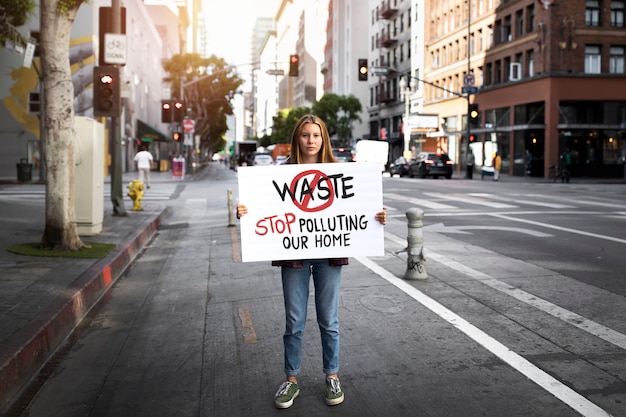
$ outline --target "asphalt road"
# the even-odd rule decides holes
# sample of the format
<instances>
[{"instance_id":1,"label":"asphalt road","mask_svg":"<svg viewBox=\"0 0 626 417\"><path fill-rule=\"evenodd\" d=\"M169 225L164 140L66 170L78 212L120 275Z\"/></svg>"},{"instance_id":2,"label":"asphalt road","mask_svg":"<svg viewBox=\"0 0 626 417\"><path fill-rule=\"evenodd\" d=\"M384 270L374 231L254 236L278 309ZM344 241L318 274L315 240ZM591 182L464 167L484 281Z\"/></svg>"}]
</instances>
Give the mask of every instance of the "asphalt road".
<instances>
[{"instance_id":1,"label":"asphalt road","mask_svg":"<svg viewBox=\"0 0 626 417\"><path fill-rule=\"evenodd\" d=\"M331 407L324 405L319 338L311 312L305 336L304 368L300 377L301 393L291 410L274 410L272 396L282 379L282 350L283 306L278 271L266 262L240 263L237 227L229 227L228 189L237 197L236 173L224 170L219 177L188 183L167 201L172 213L158 235L94 314L74 344L68 346L23 416L271 416L280 414L298 416L626 416L626 286L621 258L626 242L626 199L623 185L561 184L451 180L383 178L384 202L391 217L385 233L385 257L352 259L344 271L340 315L342 334L341 376L347 398L343 405ZM423 208L427 281L403 281L406 264L406 210L411 207Z\"/></svg>"}]
</instances>

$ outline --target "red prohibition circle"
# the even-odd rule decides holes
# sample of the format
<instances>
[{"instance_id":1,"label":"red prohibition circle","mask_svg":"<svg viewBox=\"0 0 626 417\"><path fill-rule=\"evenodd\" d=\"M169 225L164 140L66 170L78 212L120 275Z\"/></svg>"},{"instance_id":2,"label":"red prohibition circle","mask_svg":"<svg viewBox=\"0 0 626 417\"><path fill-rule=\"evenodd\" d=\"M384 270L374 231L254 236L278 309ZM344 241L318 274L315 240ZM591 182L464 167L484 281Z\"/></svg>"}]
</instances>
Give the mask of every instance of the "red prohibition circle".
<instances>
[{"instance_id":1,"label":"red prohibition circle","mask_svg":"<svg viewBox=\"0 0 626 417\"><path fill-rule=\"evenodd\" d=\"M317 212L325 209L332 205L334 198L334 190L332 182L327 175L318 170L308 170L300 173L294 177L290 185L291 194L295 196L296 187L299 180L309 175L313 175L313 180L309 183L315 187L312 191L322 182L326 182L328 186L330 194L329 199L319 206L309 207L312 200L312 194L307 194L302 201L298 201L294 198L292 201L299 209L305 212Z\"/></svg>"}]
</instances>

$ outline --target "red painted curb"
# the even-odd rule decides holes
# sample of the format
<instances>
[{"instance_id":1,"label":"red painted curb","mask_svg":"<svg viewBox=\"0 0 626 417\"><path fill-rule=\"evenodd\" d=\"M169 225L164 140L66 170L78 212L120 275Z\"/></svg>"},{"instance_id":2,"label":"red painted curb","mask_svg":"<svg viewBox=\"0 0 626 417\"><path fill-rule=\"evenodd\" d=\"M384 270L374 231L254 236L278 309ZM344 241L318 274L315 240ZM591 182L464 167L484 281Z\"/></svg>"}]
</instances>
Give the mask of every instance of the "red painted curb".
<instances>
[{"instance_id":1,"label":"red painted curb","mask_svg":"<svg viewBox=\"0 0 626 417\"><path fill-rule=\"evenodd\" d=\"M59 297L59 301L39 315L40 319L22 329L4 345L0 349L0 410L5 410L21 393L91 309L122 274L141 251L146 243L153 237L161 223L163 212L159 212L147 225L119 245L115 251L96 263L84 273Z\"/></svg>"}]
</instances>

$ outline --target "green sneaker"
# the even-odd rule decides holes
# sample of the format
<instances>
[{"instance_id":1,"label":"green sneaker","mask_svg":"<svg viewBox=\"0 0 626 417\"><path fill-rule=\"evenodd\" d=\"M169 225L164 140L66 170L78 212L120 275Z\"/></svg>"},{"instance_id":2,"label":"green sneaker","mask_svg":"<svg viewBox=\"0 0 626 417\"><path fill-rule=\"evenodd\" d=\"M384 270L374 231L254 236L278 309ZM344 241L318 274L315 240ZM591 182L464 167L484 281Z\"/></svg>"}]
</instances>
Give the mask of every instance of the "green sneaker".
<instances>
[{"instance_id":1,"label":"green sneaker","mask_svg":"<svg viewBox=\"0 0 626 417\"><path fill-rule=\"evenodd\" d=\"M295 398L299 395L299 388L297 383L293 383L288 381L284 381L280 386L278 390L275 395L274 403L276 408L284 409L292 406Z\"/></svg>"},{"instance_id":2,"label":"green sneaker","mask_svg":"<svg viewBox=\"0 0 626 417\"><path fill-rule=\"evenodd\" d=\"M327 405L336 405L341 404L344 400L344 394L341 388L340 380L336 378L326 378L326 396L325 400Z\"/></svg>"}]
</instances>

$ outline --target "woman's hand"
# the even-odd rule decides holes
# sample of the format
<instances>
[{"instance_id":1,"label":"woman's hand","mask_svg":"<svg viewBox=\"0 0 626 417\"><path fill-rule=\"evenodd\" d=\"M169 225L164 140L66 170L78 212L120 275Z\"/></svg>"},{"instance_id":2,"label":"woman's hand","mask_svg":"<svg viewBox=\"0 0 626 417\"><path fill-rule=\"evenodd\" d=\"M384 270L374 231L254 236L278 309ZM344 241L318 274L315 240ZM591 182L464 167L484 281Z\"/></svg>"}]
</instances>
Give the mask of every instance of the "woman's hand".
<instances>
[{"instance_id":1,"label":"woman's hand","mask_svg":"<svg viewBox=\"0 0 626 417\"><path fill-rule=\"evenodd\" d=\"M383 225L387 224L386 223L387 218L386 213L386 208L383 208L383 210L377 213L376 213L375 217L377 221Z\"/></svg>"},{"instance_id":2,"label":"woman's hand","mask_svg":"<svg viewBox=\"0 0 626 417\"><path fill-rule=\"evenodd\" d=\"M246 206L242 204L238 203L237 206L236 215L239 220L243 215L244 215L248 213L248 210Z\"/></svg>"}]
</instances>

